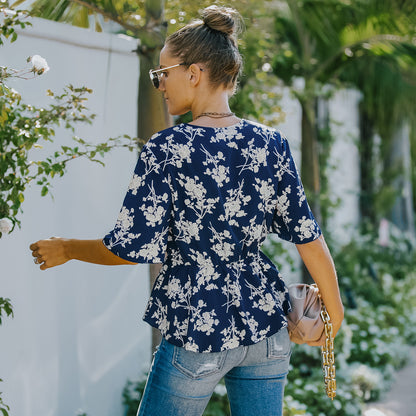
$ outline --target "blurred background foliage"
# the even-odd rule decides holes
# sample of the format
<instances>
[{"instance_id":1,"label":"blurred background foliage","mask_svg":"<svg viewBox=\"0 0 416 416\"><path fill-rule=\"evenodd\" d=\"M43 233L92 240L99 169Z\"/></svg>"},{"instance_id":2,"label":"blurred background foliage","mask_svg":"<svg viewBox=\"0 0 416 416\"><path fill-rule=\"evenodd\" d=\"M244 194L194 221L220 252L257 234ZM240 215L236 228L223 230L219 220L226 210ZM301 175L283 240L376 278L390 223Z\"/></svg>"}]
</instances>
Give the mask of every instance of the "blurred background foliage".
<instances>
[{"instance_id":1,"label":"blurred background foliage","mask_svg":"<svg viewBox=\"0 0 416 416\"><path fill-rule=\"evenodd\" d=\"M222 1L100 0L35 0L30 11L36 16L103 31L127 34L138 39L137 52L141 65L138 106L138 136L147 138L154 132L172 123L158 94L149 85L147 71L158 64L158 56L165 36L199 15L198 11L211 4L220 4L237 8L244 18L246 29L239 41L245 64L239 90L232 100L232 108L240 116L275 125L285 117L279 103L281 87L287 86L302 108L302 176L312 209L323 225L334 256L346 309L345 323L336 341L338 376L338 396L332 403L323 395L319 349L302 346L294 347L285 400L285 415L359 416L364 402L378 398L392 383L395 370L407 363L409 346L416 343L415 243L416 169L415 97L416 87L416 3L412 0L239 0ZM329 155L334 138L331 133L329 116L318 104L329 100L337 89L352 88L361 92L359 149L360 153L360 227L347 245L339 246L325 227L332 211L328 194ZM123 397L127 414L134 414L144 386L143 382L128 382ZM218 387L205 415L224 415L229 413L224 388ZM272 241L267 243L266 252L279 264L285 256L293 266L296 262L280 243ZM389 241L380 244L377 227L383 218L389 219L393 231ZM143 119L143 108L150 109L151 118Z\"/></svg>"}]
</instances>

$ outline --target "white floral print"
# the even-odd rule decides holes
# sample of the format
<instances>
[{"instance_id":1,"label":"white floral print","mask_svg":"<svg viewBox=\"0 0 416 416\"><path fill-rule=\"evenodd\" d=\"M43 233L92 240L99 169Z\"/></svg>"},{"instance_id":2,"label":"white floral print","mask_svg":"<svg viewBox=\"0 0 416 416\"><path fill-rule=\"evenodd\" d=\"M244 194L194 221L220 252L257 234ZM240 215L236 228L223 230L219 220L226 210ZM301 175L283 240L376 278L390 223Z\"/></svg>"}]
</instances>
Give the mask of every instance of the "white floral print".
<instances>
[{"instance_id":1,"label":"white floral print","mask_svg":"<svg viewBox=\"0 0 416 416\"><path fill-rule=\"evenodd\" d=\"M242 155L244 158L244 164L236 166L241 168L240 173L246 170L250 170L255 173L258 173L261 166L267 166L267 160L268 152L267 148L263 147L257 147L254 142L254 139L249 141L249 148L242 148Z\"/></svg>"},{"instance_id":2,"label":"white floral print","mask_svg":"<svg viewBox=\"0 0 416 416\"><path fill-rule=\"evenodd\" d=\"M286 139L277 130L243 120L234 126L223 128L211 128L182 124L155 134L141 152L121 210L114 228L103 240L104 244L118 256L137 263L164 263L155 283L144 316L145 321L158 328L169 342L194 352L216 352L258 342L275 333L287 324L285 316L290 306L287 289L277 268L260 250L268 233L275 232L282 238L297 244L307 243L319 237L320 230L311 212Z\"/></svg>"},{"instance_id":3,"label":"white floral print","mask_svg":"<svg viewBox=\"0 0 416 416\"><path fill-rule=\"evenodd\" d=\"M306 200L305 192L302 186L297 186L298 193L297 191L298 201L299 207L303 206L302 205Z\"/></svg>"},{"instance_id":4,"label":"white floral print","mask_svg":"<svg viewBox=\"0 0 416 416\"><path fill-rule=\"evenodd\" d=\"M225 201L223 206L225 213L219 216L220 221L224 221L229 222L230 225L238 225L238 220L236 219L247 215L243 207L249 203L251 199L251 195L244 195L243 189L244 181L240 182L242 183L238 183L238 187L227 191L228 195Z\"/></svg>"},{"instance_id":5,"label":"white floral print","mask_svg":"<svg viewBox=\"0 0 416 416\"><path fill-rule=\"evenodd\" d=\"M144 199L145 202L150 202L150 205L142 204L140 208L143 212L147 220L146 225L153 227L156 225L161 224L164 216L166 212L164 205L168 200L168 194L164 192L161 196L156 192L152 181L149 187L149 193Z\"/></svg>"},{"instance_id":6,"label":"white floral print","mask_svg":"<svg viewBox=\"0 0 416 416\"><path fill-rule=\"evenodd\" d=\"M202 152L206 155L206 159L203 163L204 166L208 166L204 173L212 177L217 183L219 187L223 186L223 183L228 183L230 179L229 178L229 167L228 167L221 163L221 161L225 161L225 158L222 152L219 152L215 155L211 155L202 145L201 148Z\"/></svg>"},{"instance_id":7,"label":"white floral print","mask_svg":"<svg viewBox=\"0 0 416 416\"><path fill-rule=\"evenodd\" d=\"M303 216L302 218L298 220L298 225L293 229L297 232L300 239L302 241L305 239L317 238L318 235L319 237L319 231L317 230L316 223L312 220Z\"/></svg>"},{"instance_id":8,"label":"white floral print","mask_svg":"<svg viewBox=\"0 0 416 416\"><path fill-rule=\"evenodd\" d=\"M107 246L110 250L111 249L119 244L123 247L131 243L133 239L140 237L140 233L136 234L128 232L133 227L134 221L134 208L127 209L124 205L119 214L116 224L115 228L116 230L108 241Z\"/></svg>"}]
</instances>

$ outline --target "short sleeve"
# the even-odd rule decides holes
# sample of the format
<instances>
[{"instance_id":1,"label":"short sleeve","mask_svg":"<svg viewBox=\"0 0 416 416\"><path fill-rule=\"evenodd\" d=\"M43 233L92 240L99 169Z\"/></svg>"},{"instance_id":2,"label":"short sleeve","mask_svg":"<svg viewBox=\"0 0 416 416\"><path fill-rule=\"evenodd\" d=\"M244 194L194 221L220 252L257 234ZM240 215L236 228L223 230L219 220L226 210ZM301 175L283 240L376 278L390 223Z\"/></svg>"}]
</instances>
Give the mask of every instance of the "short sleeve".
<instances>
[{"instance_id":1,"label":"short sleeve","mask_svg":"<svg viewBox=\"0 0 416 416\"><path fill-rule=\"evenodd\" d=\"M171 210L171 194L168 175L163 171L163 162L159 162L150 147L145 146L140 154L136 167L116 223L114 229L104 237L103 242L108 249L118 256L126 260L139 263L163 263L165 257Z\"/></svg>"},{"instance_id":2,"label":"short sleeve","mask_svg":"<svg viewBox=\"0 0 416 416\"><path fill-rule=\"evenodd\" d=\"M321 231L311 211L305 195L304 189L294 161L287 140L281 137L281 141L275 151L277 157L276 172L276 176L278 180L277 203L273 221L272 231L278 235L282 239L298 244L304 244L315 240L321 235Z\"/></svg>"}]
</instances>

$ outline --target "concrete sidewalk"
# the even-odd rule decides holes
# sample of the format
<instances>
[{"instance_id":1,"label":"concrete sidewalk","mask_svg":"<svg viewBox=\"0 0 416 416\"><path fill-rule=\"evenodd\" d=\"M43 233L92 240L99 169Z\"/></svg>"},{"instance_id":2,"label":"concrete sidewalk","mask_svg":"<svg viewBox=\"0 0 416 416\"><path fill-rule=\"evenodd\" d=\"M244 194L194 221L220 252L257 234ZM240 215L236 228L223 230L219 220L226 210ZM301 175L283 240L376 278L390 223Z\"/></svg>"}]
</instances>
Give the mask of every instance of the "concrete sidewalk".
<instances>
[{"instance_id":1,"label":"concrete sidewalk","mask_svg":"<svg viewBox=\"0 0 416 416\"><path fill-rule=\"evenodd\" d=\"M416 347L411 347L411 358L408 365L396 374L396 380L391 390L385 396L382 401L369 404L362 416L416 416Z\"/></svg>"}]
</instances>

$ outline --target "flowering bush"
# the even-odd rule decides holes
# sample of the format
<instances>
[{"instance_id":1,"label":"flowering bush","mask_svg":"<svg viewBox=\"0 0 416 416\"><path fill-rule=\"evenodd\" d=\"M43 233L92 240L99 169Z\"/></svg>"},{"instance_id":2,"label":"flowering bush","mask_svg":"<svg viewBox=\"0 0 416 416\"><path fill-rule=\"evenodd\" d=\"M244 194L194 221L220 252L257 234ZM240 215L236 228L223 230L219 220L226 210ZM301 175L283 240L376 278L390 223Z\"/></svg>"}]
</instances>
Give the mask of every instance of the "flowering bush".
<instances>
[{"instance_id":1,"label":"flowering bush","mask_svg":"<svg viewBox=\"0 0 416 416\"><path fill-rule=\"evenodd\" d=\"M74 135L73 144L61 145L59 149L52 151L49 156L36 160L36 152L54 139L56 127L62 126L74 132L74 125L78 123L91 123L96 115L88 113L85 104L87 97L92 91L85 87L77 88L71 85L67 86L62 94L56 94L48 89L47 94L51 99L51 104L47 107L38 107L24 102L20 94L4 82L11 78L19 78L28 79L41 75L50 70L47 61L38 54L28 58L29 68L15 69L0 65L0 236L12 232L16 225L21 225L17 215L21 212L25 189L32 183L41 187L41 196L49 193L51 185L50 180L56 176L61 176L65 173L68 162L79 157L87 157L89 160L103 164L98 158L115 147L127 147L131 150L138 148L139 139L133 139L126 135L109 139L95 146ZM0 47L7 38L13 43L17 38L15 26L23 28L30 24L24 21L29 14L25 11L8 9L8 1L0 0Z\"/></svg>"},{"instance_id":2,"label":"flowering bush","mask_svg":"<svg viewBox=\"0 0 416 416\"><path fill-rule=\"evenodd\" d=\"M20 94L8 87L0 81L0 216L3 226L0 235L8 229L6 218L13 223L12 231L16 224L20 224L18 217L24 198L24 192L29 185L33 183L41 187L41 196L47 195L50 190L52 177L64 175L68 163L78 157L87 157L89 160L103 164L98 157L116 147L127 147L131 150L138 148L138 140L125 136L109 139L103 143L95 144L90 144L78 137L74 136L75 146L67 145L61 145L59 149L52 152L49 156L36 160L36 152L54 139L56 127L62 126L72 131L75 123L91 123L94 118L94 114L87 114L85 105L86 95L93 92L86 87L76 88L71 85L65 88L63 94L55 95L51 90L47 92L52 101L50 108L40 107L23 103Z\"/></svg>"},{"instance_id":3,"label":"flowering bush","mask_svg":"<svg viewBox=\"0 0 416 416\"><path fill-rule=\"evenodd\" d=\"M15 27L19 27L23 29L32 24L26 20L29 14L27 10L11 10L8 0L0 0L0 46L4 44L4 40L10 40L11 43L17 40L17 32L15 31Z\"/></svg>"}]
</instances>

